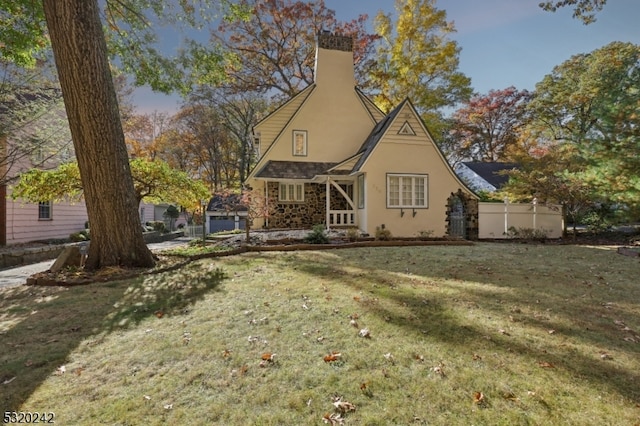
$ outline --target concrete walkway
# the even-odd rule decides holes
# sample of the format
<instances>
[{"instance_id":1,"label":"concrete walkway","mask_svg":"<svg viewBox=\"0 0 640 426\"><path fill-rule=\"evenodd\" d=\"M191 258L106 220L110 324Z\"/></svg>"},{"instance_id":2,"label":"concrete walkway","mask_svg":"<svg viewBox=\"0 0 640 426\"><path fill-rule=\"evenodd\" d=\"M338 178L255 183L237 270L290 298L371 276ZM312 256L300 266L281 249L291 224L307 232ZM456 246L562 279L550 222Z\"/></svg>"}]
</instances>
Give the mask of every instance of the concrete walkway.
<instances>
[{"instance_id":1,"label":"concrete walkway","mask_svg":"<svg viewBox=\"0 0 640 426\"><path fill-rule=\"evenodd\" d=\"M25 284L28 277L39 272L46 271L52 266L55 261L55 259L27 265L22 265L17 267L0 270L0 289ZM159 251L187 244L192 239L187 237L180 237L175 239L157 243L151 243L147 246L153 251Z\"/></svg>"}]
</instances>

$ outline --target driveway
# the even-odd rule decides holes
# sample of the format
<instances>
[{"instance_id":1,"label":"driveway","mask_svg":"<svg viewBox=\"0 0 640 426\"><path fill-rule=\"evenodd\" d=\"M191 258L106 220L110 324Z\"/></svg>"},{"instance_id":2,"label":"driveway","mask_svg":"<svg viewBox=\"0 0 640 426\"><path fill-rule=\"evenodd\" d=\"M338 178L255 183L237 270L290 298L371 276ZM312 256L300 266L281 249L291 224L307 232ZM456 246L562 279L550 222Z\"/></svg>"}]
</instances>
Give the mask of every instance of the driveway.
<instances>
[{"instance_id":1,"label":"driveway","mask_svg":"<svg viewBox=\"0 0 640 426\"><path fill-rule=\"evenodd\" d=\"M47 261L0 270L0 289L25 284L28 277L39 272L46 271L52 266L56 259L52 259ZM192 239L185 236L171 240L157 243L151 243L147 246L153 251L159 251L187 244Z\"/></svg>"}]
</instances>

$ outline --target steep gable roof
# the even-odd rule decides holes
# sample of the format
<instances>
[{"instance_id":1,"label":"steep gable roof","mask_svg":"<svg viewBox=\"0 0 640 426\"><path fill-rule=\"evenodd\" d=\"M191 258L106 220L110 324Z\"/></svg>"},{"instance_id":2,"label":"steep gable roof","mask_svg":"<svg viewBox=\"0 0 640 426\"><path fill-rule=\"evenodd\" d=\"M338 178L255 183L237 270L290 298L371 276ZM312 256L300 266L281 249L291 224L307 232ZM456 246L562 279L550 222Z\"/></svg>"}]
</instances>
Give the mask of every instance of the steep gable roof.
<instances>
[{"instance_id":1,"label":"steep gable roof","mask_svg":"<svg viewBox=\"0 0 640 426\"><path fill-rule=\"evenodd\" d=\"M385 117L380 121L376 125L357 153L362 155L361 156L353 168L353 172L358 172L365 162L397 115L399 111L403 108L405 104L409 102L407 98L406 100L401 103Z\"/></svg>"}]
</instances>

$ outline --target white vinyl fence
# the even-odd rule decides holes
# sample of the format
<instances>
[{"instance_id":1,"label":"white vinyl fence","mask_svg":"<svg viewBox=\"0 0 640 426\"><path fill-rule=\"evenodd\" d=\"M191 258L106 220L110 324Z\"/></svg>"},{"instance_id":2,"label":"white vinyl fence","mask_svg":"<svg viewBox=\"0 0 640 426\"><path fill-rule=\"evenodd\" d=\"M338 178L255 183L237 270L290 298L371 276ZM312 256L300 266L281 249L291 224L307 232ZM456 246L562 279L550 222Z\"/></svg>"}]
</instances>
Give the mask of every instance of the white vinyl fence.
<instances>
[{"instance_id":1,"label":"white vinyl fence","mask_svg":"<svg viewBox=\"0 0 640 426\"><path fill-rule=\"evenodd\" d=\"M203 236L203 229L202 225L185 225L184 230L185 235L186 237L195 238L200 238L200 240Z\"/></svg>"},{"instance_id":2,"label":"white vinyl fence","mask_svg":"<svg viewBox=\"0 0 640 426\"><path fill-rule=\"evenodd\" d=\"M548 206L535 203L498 203L480 202L478 207L479 239L490 239L513 238L513 229L517 231L524 230L536 230L543 231L548 238L561 238L564 226L561 206L552 205Z\"/></svg>"}]
</instances>

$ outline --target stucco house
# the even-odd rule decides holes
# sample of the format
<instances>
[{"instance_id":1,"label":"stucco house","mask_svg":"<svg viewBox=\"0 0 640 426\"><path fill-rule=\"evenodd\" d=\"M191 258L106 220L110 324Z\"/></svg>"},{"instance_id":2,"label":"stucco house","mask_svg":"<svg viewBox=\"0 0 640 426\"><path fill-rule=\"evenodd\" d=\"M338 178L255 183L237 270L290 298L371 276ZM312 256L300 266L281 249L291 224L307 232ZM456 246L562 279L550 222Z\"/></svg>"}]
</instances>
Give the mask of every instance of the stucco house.
<instances>
[{"instance_id":1,"label":"stucco house","mask_svg":"<svg viewBox=\"0 0 640 426\"><path fill-rule=\"evenodd\" d=\"M256 194L263 194L267 213L253 222L253 227L278 228L308 228L321 223L328 228L355 227L373 236L377 227L384 227L397 237L411 237L426 232L433 236L456 235L473 238L477 235L477 197L456 175L435 143L410 100L406 99L386 115L355 86L352 38L324 32L318 35L314 82L254 126L255 145L261 156L245 182Z\"/></svg>"}]
</instances>

